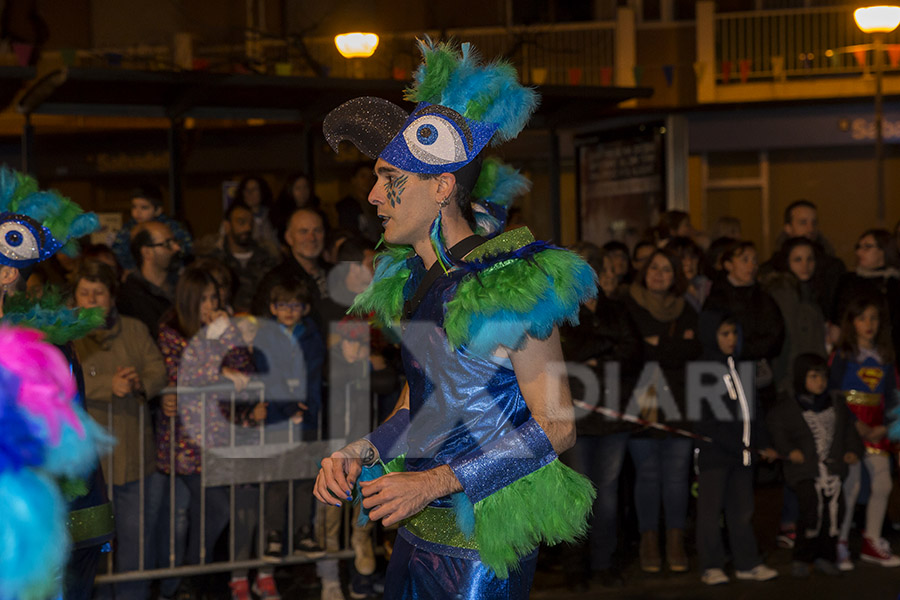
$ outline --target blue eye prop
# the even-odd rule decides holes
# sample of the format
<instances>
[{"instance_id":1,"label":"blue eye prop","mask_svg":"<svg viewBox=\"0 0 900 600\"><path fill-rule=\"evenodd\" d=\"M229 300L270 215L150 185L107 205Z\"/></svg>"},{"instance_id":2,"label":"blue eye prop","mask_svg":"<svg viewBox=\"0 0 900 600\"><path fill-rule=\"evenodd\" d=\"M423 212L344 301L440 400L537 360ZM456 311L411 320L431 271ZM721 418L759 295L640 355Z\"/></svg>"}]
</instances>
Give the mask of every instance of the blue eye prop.
<instances>
[{"instance_id":1,"label":"blue eye prop","mask_svg":"<svg viewBox=\"0 0 900 600\"><path fill-rule=\"evenodd\" d=\"M483 123L467 119L451 109L440 105L432 105L424 102L419 104L398 133L380 154L381 158L399 169L410 172L436 174L456 171L474 159L490 140L497 128L495 124Z\"/></svg>"},{"instance_id":2,"label":"blue eye prop","mask_svg":"<svg viewBox=\"0 0 900 600\"><path fill-rule=\"evenodd\" d=\"M62 243L55 239L48 229L26 216L12 213L0 213L0 264L17 268L23 268L46 259L53 255L62 247Z\"/></svg>"}]
</instances>

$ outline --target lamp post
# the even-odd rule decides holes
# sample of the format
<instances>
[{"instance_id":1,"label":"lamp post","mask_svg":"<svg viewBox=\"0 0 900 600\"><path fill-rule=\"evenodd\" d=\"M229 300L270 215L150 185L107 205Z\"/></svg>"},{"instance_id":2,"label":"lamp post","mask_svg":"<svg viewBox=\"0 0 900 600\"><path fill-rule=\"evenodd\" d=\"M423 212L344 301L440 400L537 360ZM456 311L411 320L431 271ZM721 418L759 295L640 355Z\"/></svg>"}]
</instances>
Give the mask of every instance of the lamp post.
<instances>
[{"instance_id":1,"label":"lamp post","mask_svg":"<svg viewBox=\"0 0 900 600\"><path fill-rule=\"evenodd\" d=\"M874 62L876 82L874 116L875 128L876 195L877 217L880 224L884 225L885 217L884 177L883 118L883 70L884 36L897 28L900 23L900 6L887 6L883 5L856 9L854 13L854 18L858 27L864 32L873 36Z\"/></svg>"},{"instance_id":2,"label":"lamp post","mask_svg":"<svg viewBox=\"0 0 900 600\"><path fill-rule=\"evenodd\" d=\"M377 48L379 43L379 38L377 34L371 33L354 32L350 33L339 34L335 38L335 44L340 54L344 57L351 60L351 65L354 78L360 79L364 78L364 73L362 59L371 57Z\"/></svg>"}]
</instances>

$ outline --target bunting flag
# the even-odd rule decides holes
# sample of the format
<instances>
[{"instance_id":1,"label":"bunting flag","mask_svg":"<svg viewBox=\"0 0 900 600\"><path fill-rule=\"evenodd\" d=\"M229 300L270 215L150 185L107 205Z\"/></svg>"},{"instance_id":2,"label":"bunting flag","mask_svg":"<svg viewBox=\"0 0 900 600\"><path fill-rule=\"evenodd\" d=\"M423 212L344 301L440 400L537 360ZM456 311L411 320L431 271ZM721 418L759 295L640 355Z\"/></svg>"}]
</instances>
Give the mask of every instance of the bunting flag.
<instances>
[{"instance_id":1,"label":"bunting flag","mask_svg":"<svg viewBox=\"0 0 900 600\"><path fill-rule=\"evenodd\" d=\"M893 68L897 68L900 64L900 45L889 45L887 48L889 59L890 66Z\"/></svg>"},{"instance_id":2,"label":"bunting flag","mask_svg":"<svg viewBox=\"0 0 900 600\"><path fill-rule=\"evenodd\" d=\"M740 78L742 83L747 83L748 80L752 62L750 59L743 59L739 61L739 66Z\"/></svg>"},{"instance_id":3,"label":"bunting flag","mask_svg":"<svg viewBox=\"0 0 900 600\"><path fill-rule=\"evenodd\" d=\"M642 80L644 72L644 67L640 66L634 66L633 70L635 85L639 86Z\"/></svg>"},{"instance_id":4,"label":"bunting flag","mask_svg":"<svg viewBox=\"0 0 900 600\"><path fill-rule=\"evenodd\" d=\"M673 85L674 77L674 65L664 65L662 68L664 76L666 81L667 87L671 87Z\"/></svg>"},{"instance_id":5,"label":"bunting flag","mask_svg":"<svg viewBox=\"0 0 900 600\"><path fill-rule=\"evenodd\" d=\"M17 64L24 67L30 64L31 59L34 48L33 44L22 43L18 42L12 42L11 46L16 57Z\"/></svg>"},{"instance_id":6,"label":"bunting flag","mask_svg":"<svg viewBox=\"0 0 900 600\"><path fill-rule=\"evenodd\" d=\"M583 68L578 67L567 68L568 84L571 85L576 86L581 84L583 72Z\"/></svg>"},{"instance_id":7,"label":"bunting flag","mask_svg":"<svg viewBox=\"0 0 900 600\"><path fill-rule=\"evenodd\" d=\"M600 78L602 86L610 86L612 83L612 79L613 71L612 67L601 67L600 72Z\"/></svg>"},{"instance_id":8,"label":"bunting flag","mask_svg":"<svg viewBox=\"0 0 900 600\"><path fill-rule=\"evenodd\" d=\"M723 82L726 84L730 83L731 72L732 66L732 61L722 61L722 72Z\"/></svg>"},{"instance_id":9,"label":"bunting flag","mask_svg":"<svg viewBox=\"0 0 900 600\"><path fill-rule=\"evenodd\" d=\"M274 68L276 76L280 76L284 77L292 75L292 64L289 62L275 62Z\"/></svg>"},{"instance_id":10,"label":"bunting flag","mask_svg":"<svg viewBox=\"0 0 900 600\"><path fill-rule=\"evenodd\" d=\"M693 68L696 78L698 82L702 80L705 74L706 70L706 64L698 61L693 63Z\"/></svg>"},{"instance_id":11,"label":"bunting flag","mask_svg":"<svg viewBox=\"0 0 900 600\"><path fill-rule=\"evenodd\" d=\"M531 83L537 85L542 85L546 82L548 73L548 69L541 67L535 67L531 69Z\"/></svg>"},{"instance_id":12,"label":"bunting flag","mask_svg":"<svg viewBox=\"0 0 900 600\"><path fill-rule=\"evenodd\" d=\"M409 72L405 68L397 66L392 67L392 79L400 81L406 81L409 77Z\"/></svg>"},{"instance_id":13,"label":"bunting flag","mask_svg":"<svg viewBox=\"0 0 900 600\"><path fill-rule=\"evenodd\" d=\"M210 60L206 58L192 58L192 70L199 71L204 71L210 69Z\"/></svg>"},{"instance_id":14,"label":"bunting flag","mask_svg":"<svg viewBox=\"0 0 900 600\"><path fill-rule=\"evenodd\" d=\"M776 80L782 81L785 79L784 56L772 56L771 61L773 76Z\"/></svg>"},{"instance_id":15,"label":"bunting flag","mask_svg":"<svg viewBox=\"0 0 900 600\"><path fill-rule=\"evenodd\" d=\"M867 63L866 58L866 50L854 50L853 54L858 66L864 68L865 68Z\"/></svg>"},{"instance_id":16,"label":"bunting flag","mask_svg":"<svg viewBox=\"0 0 900 600\"><path fill-rule=\"evenodd\" d=\"M76 59L77 54L75 49L71 48L61 48L60 51L61 58L64 66L71 67L75 65Z\"/></svg>"}]
</instances>

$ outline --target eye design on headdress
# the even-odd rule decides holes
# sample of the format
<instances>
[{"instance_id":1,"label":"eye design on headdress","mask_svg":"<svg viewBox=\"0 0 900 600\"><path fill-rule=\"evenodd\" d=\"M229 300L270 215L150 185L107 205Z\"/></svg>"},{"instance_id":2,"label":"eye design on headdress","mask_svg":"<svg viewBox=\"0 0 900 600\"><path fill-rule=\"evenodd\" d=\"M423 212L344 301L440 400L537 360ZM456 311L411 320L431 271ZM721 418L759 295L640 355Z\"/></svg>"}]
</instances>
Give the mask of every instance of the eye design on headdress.
<instances>
[{"instance_id":1,"label":"eye design on headdress","mask_svg":"<svg viewBox=\"0 0 900 600\"><path fill-rule=\"evenodd\" d=\"M23 215L8 213L0 213L0 264L20 268L39 262L50 256L60 249L62 244L53 237L48 230L33 220Z\"/></svg>"},{"instance_id":2,"label":"eye design on headdress","mask_svg":"<svg viewBox=\"0 0 900 600\"><path fill-rule=\"evenodd\" d=\"M431 165L444 165L462 162L468 158L468 150L472 144L472 136L464 120L456 113L440 106L431 106L420 112L418 116L403 130L402 135L411 154L424 163Z\"/></svg>"}]
</instances>

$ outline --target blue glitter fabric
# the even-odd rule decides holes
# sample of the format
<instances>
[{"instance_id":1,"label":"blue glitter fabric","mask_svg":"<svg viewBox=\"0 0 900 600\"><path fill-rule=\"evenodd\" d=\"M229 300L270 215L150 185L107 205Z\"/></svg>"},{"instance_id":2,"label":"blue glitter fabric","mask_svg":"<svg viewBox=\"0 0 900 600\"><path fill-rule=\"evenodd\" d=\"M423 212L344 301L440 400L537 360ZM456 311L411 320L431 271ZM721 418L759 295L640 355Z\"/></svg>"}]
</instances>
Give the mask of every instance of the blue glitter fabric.
<instances>
[{"instance_id":1,"label":"blue glitter fabric","mask_svg":"<svg viewBox=\"0 0 900 600\"><path fill-rule=\"evenodd\" d=\"M499 579L477 558L465 557L447 547L428 543L402 528L395 543L385 582L385 600L513 600L528 598L533 581L538 554L536 550L520 560L519 567L505 579Z\"/></svg>"}]
</instances>

